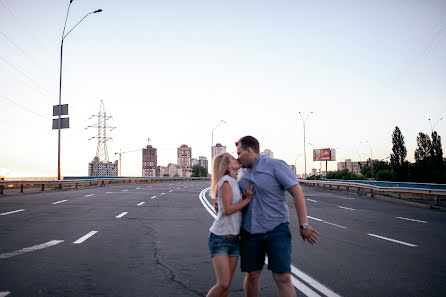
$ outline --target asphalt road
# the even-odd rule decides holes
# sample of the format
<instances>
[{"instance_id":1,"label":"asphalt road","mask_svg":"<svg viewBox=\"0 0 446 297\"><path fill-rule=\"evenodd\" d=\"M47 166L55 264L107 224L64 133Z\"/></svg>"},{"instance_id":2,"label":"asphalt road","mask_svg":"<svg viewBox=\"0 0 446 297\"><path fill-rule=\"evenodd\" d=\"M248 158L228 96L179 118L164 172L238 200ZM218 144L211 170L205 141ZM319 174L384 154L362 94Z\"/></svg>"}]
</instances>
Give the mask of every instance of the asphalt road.
<instances>
[{"instance_id":1,"label":"asphalt road","mask_svg":"<svg viewBox=\"0 0 446 297\"><path fill-rule=\"evenodd\" d=\"M96 187L78 190L6 196L0 198L0 297L5 296L205 296L208 290L216 282L207 246L208 230L213 221L212 210L207 207L208 198L205 189L209 187L209 182L197 181L193 182L164 182ZM293 280L298 296L446 296L446 288L443 283L446 278L446 262L443 256L443 245L446 241L446 221L444 212L392 203L341 192L332 193L312 188L304 188L311 225L320 232L319 241L314 247L302 241L299 235L296 213L290 197L290 225L293 236ZM266 264L261 281L261 296L277 296L276 288ZM243 296L243 275L238 268L231 287L230 296Z\"/></svg>"}]
</instances>

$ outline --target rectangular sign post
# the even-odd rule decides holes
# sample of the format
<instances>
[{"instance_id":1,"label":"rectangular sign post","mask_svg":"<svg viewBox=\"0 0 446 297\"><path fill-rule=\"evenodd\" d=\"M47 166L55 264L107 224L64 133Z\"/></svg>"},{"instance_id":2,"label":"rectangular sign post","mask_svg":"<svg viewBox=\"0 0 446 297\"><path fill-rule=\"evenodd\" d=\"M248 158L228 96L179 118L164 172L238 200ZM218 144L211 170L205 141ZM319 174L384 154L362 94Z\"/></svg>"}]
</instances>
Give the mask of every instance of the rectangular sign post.
<instances>
[{"instance_id":1,"label":"rectangular sign post","mask_svg":"<svg viewBox=\"0 0 446 297\"><path fill-rule=\"evenodd\" d=\"M61 126L60 124L60 129L64 129L69 128L69 118L67 117L65 118L61 118L60 120ZM53 119L52 128L53 130L57 130L59 129L58 122L59 124L59 119L57 118L58 119Z\"/></svg>"},{"instance_id":2,"label":"rectangular sign post","mask_svg":"<svg viewBox=\"0 0 446 297\"><path fill-rule=\"evenodd\" d=\"M61 112L60 113L61 117L63 115L68 115L68 104L62 104L64 105L60 105ZM59 105L53 105L53 116L59 116Z\"/></svg>"}]
</instances>

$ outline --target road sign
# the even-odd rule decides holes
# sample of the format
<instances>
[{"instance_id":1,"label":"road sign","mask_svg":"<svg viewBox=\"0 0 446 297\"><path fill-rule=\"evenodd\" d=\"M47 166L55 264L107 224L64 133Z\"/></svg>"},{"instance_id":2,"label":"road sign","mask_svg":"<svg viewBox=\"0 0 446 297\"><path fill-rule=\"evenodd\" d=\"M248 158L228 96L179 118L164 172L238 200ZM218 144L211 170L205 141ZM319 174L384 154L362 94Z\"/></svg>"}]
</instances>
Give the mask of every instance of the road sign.
<instances>
[{"instance_id":1,"label":"road sign","mask_svg":"<svg viewBox=\"0 0 446 297\"><path fill-rule=\"evenodd\" d=\"M69 118L67 117L65 118L61 118L61 126L59 127L62 129L69 128ZM58 119L53 119L52 130L57 129L59 128L58 125L59 119L57 118Z\"/></svg>"},{"instance_id":2,"label":"road sign","mask_svg":"<svg viewBox=\"0 0 446 297\"><path fill-rule=\"evenodd\" d=\"M65 104L61 105L61 115L60 113L61 117L63 115L68 115L68 104ZM53 116L59 116L59 105L53 105Z\"/></svg>"}]
</instances>

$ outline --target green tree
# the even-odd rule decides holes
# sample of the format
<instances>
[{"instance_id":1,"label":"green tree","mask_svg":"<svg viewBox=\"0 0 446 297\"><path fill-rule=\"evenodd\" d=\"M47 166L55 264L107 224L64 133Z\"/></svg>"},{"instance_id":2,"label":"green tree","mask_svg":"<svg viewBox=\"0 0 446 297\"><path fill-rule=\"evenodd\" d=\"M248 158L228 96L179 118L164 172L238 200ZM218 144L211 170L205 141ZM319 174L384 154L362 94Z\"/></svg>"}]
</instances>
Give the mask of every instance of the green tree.
<instances>
[{"instance_id":1,"label":"green tree","mask_svg":"<svg viewBox=\"0 0 446 297\"><path fill-rule=\"evenodd\" d=\"M432 143L430 138L427 134L420 132L418 136L417 137L417 147L415 151L414 157L416 162L418 162L426 160L430 157L432 149Z\"/></svg>"},{"instance_id":2,"label":"green tree","mask_svg":"<svg viewBox=\"0 0 446 297\"><path fill-rule=\"evenodd\" d=\"M361 175L367 178L371 178L372 176L372 166L366 165L361 168Z\"/></svg>"},{"instance_id":3,"label":"green tree","mask_svg":"<svg viewBox=\"0 0 446 297\"><path fill-rule=\"evenodd\" d=\"M390 161L391 167L394 173L394 179L400 181L407 180L408 174L408 162L405 160L407 155L407 150L405 146L404 138L398 126L396 126L394 131L392 135L392 153L390 157Z\"/></svg>"},{"instance_id":4,"label":"green tree","mask_svg":"<svg viewBox=\"0 0 446 297\"><path fill-rule=\"evenodd\" d=\"M200 165L194 165L192 168L192 173L191 177L207 177L208 175L207 169L203 167Z\"/></svg>"}]
</instances>

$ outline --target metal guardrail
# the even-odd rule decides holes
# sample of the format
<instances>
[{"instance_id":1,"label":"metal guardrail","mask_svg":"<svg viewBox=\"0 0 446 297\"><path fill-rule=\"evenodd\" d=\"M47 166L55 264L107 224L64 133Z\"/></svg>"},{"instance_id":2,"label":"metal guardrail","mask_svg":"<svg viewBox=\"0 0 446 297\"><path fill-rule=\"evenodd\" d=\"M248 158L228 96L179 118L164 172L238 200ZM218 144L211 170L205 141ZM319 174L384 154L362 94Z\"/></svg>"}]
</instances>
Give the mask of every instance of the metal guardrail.
<instances>
[{"instance_id":1,"label":"metal guardrail","mask_svg":"<svg viewBox=\"0 0 446 297\"><path fill-rule=\"evenodd\" d=\"M24 192L24 188L36 188L36 186L41 188L41 191L45 191L45 187L53 187L61 190L65 186L73 186L77 189L79 185L94 185L105 186L106 184L117 183L146 183L158 181L181 181L204 180L210 180L210 177L145 177L137 178L139 177L126 178L120 177L118 178L107 178L85 179L73 179L50 181L0 181L0 195L3 195L5 190L12 189L16 189L20 187L20 192Z\"/></svg>"},{"instance_id":2,"label":"metal guardrail","mask_svg":"<svg viewBox=\"0 0 446 297\"><path fill-rule=\"evenodd\" d=\"M373 197L376 195L385 194L396 196L396 198L401 199L403 195L408 196L412 196L424 198L428 198L433 200L431 206L439 206L440 199L446 199L446 190L423 188L394 187L377 186L373 185L351 182L343 182L312 180L307 180L299 179L299 183L303 185L326 188L333 189L341 189L360 193L361 191L366 193Z\"/></svg>"}]
</instances>

